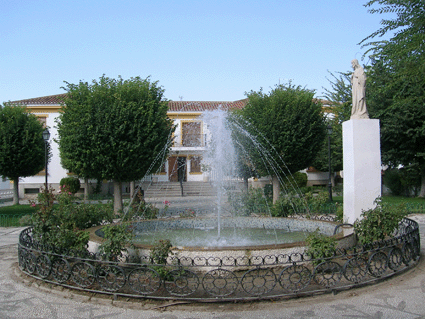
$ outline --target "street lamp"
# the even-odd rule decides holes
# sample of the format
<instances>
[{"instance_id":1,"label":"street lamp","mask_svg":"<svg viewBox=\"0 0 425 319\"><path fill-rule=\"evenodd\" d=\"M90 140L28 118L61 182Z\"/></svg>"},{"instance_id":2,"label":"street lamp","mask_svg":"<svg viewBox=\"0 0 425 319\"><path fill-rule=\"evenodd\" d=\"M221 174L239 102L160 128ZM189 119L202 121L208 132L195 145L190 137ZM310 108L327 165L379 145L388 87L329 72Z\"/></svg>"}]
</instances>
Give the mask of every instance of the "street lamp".
<instances>
[{"instance_id":1,"label":"street lamp","mask_svg":"<svg viewBox=\"0 0 425 319\"><path fill-rule=\"evenodd\" d=\"M42 134L43 139L45 143L45 190L47 193L48 189L48 146L48 142L50 137L50 133L47 127L45 129Z\"/></svg>"},{"instance_id":2,"label":"street lamp","mask_svg":"<svg viewBox=\"0 0 425 319\"><path fill-rule=\"evenodd\" d=\"M328 150L329 168L329 179L328 183L329 197L329 201L331 202L333 201L332 196L332 180L331 176L332 172L331 163L331 135L333 130L331 125L328 125L327 127L328 139Z\"/></svg>"}]
</instances>

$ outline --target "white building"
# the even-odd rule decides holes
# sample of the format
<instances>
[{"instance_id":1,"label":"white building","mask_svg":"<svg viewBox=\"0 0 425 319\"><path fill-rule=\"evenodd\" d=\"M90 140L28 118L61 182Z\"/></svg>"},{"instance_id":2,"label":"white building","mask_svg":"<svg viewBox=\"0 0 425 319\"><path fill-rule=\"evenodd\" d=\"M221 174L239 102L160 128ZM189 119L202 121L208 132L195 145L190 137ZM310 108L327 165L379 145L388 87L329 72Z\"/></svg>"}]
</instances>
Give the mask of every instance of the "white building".
<instances>
[{"instance_id":1,"label":"white building","mask_svg":"<svg viewBox=\"0 0 425 319\"><path fill-rule=\"evenodd\" d=\"M207 173L201 171L202 154L205 150L210 133L200 118L204 111L213 110L219 107L226 110L243 108L247 102L247 98L233 102L223 101L201 101L197 102L183 101L170 101L168 115L173 120L176 127L174 135L174 144L167 160L160 173L150 176L152 182L177 182L180 176L184 182L202 182L207 180ZM55 190L59 189L60 180L71 173L61 166L58 147L56 141L59 137L57 131L56 123L61 107L61 101L65 94L54 95L12 102L26 106L49 128L51 135L50 140L52 152L52 156L48 166L48 182ZM21 197L33 196L38 193L45 182L45 172L43 171L34 176L21 179L19 190ZM320 180L326 175L315 172L310 175L307 170L309 178L309 184L327 184L327 178ZM106 181L102 185L103 192L112 192L112 184ZM125 192L129 190L128 185L123 185ZM82 188L89 187L82 182ZM93 187L96 181L90 181Z\"/></svg>"}]
</instances>

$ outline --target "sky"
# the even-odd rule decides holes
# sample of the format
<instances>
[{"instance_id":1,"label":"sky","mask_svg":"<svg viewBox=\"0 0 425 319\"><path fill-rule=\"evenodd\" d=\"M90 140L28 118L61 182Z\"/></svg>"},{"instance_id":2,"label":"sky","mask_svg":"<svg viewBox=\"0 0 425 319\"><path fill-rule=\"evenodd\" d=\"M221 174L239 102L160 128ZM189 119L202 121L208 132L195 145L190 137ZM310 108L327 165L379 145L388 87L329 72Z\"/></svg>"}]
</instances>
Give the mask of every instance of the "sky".
<instances>
[{"instance_id":1,"label":"sky","mask_svg":"<svg viewBox=\"0 0 425 319\"><path fill-rule=\"evenodd\" d=\"M361 59L366 49L357 44L380 27L380 21L388 16L368 13L368 9L363 6L367 0L212 0L207 1L195 0L115 0L53 0L0 0L0 103L4 102L64 93L64 82L73 83L98 79L104 74L114 79L120 76L125 79L138 76L156 81L165 89L164 97L171 100L198 101L233 101L245 98L247 92L263 89L267 92L277 84L291 82L316 92L316 97L323 97L324 88L330 88L330 73L351 71L351 60L357 58L364 66L371 62L367 58Z\"/></svg>"}]
</instances>

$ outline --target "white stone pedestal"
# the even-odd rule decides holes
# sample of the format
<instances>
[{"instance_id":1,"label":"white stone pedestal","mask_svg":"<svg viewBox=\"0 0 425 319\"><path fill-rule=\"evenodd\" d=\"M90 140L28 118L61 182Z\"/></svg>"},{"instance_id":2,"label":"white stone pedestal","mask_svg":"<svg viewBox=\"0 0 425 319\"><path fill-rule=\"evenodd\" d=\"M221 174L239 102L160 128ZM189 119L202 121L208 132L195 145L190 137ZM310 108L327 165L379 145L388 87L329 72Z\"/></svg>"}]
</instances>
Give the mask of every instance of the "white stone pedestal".
<instances>
[{"instance_id":1,"label":"white stone pedestal","mask_svg":"<svg viewBox=\"0 0 425 319\"><path fill-rule=\"evenodd\" d=\"M343 123L343 166L344 208L344 221L353 224L360 216L363 210L367 210L375 207L374 202L376 198L381 196L381 165L380 142L380 131L378 119L356 119L347 121Z\"/></svg>"}]
</instances>

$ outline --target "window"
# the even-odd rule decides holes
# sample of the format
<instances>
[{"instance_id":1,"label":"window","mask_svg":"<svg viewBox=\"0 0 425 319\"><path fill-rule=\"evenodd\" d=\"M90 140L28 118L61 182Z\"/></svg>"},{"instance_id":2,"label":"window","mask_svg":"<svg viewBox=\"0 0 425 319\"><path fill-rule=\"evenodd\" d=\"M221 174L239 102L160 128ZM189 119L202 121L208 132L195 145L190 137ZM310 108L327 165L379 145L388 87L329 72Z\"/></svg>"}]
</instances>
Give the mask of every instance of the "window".
<instances>
[{"instance_id":1,"label":"window","mask_svg":"<svg viewBox=\"0 0 425 319\"><path fill-rule=\"evenodd\" d=\"M202 146L201 124L201 122L182 122L182 146L191 147L197 147Z\"/></svg>"},{"instance_id":2,"label":"window","mask_svg":"<svg viewBox=\"0 0 425 319\"><path fill-rule=\"evenodd\" d=\"M47 122L47 117L43 116L40 116L37 118L39 122L43 125L43 128L46 128Z\"/></svg>"},{"instance_id":3,"label":"window","mask_svg":"<svg viewBox=\"0 0 425 319\"><path fill-rule=\"evenodd\" d=\"M164 162L159 169L159 172L157 173L162 174L160 175L166 174L166 162Z\"/></svg>"},{"instance_id":4,"label":"window","mask_svg":"<svg viewBox=\"0 0 425 319\"><path fill-rule=\"evenodd\" d=\"M201 173L201 165L202 157L200 156L193 156L192 158L191 156L190 167L190 173Z\"/></svg>"}]
</instances>

